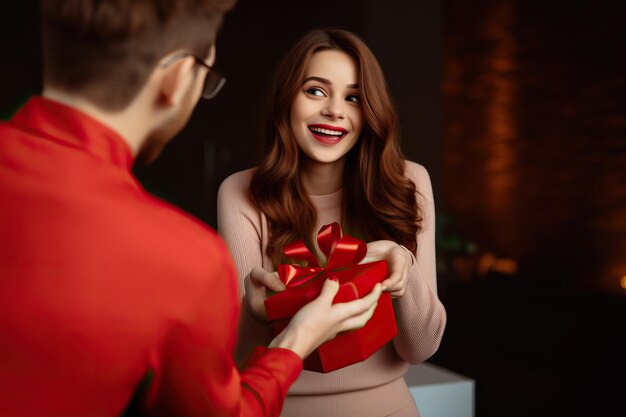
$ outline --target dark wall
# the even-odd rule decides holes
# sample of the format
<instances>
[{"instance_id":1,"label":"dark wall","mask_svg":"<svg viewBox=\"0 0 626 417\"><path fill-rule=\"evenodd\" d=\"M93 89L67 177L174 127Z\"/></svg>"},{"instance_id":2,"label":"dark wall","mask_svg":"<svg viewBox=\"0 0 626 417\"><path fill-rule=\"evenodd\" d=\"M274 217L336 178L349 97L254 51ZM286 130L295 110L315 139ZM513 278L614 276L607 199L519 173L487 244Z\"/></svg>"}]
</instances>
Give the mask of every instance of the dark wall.
<instances>
[{"instance_id":1,"label":"dark wall","mask_svg":"<svg viewBox=\"0 0 626 417\"><path fill-rule=\"evenodd\" d=\"M29 1L18 4L0 3L0 81L2 88L0 96L0 118L6 119L27 100L30 95L41 92L42 65L41 48L41 34L39 24L40 17L38 2Z\"/></svg>"},{"instance_id":2,"label":"dark wall","mask_svg":"<svg viewBox=\"0 0 626 417\"><path fill-rule=\"evenodd\" d=\"M623 24L626 8L623 2L591 2L585 1L551 2L479 0L475 1L448 0L446 9L445 74L444 188L449 210L466 236L501 255L517 259L528 282L565 288L594 288L621 293L620 278L626 275L626 128L624 36Z\"/></svg>"},{"instance_id":3,"label":"dark wall","mask_svg":"<svg viewBox=\"0 0 626 417\"><path fill-rule=\"evenodd\" d=\"M616 416L623 407L617 381L625 372L624 347L625 292L619 281L626 273L626 121L624 35L625 2L615 1L446 0L444 24L444 154L443 177L445 210L462 240L473 242L481 251L516 260L519 268L516 274L478 273L463 282L460 274L444 296L448 319L444 341L432 361L476 379L476 415L483 417L560 416ZM456 257L456 272L466 270L474 255Z\"/></svg>"}]
</instances>

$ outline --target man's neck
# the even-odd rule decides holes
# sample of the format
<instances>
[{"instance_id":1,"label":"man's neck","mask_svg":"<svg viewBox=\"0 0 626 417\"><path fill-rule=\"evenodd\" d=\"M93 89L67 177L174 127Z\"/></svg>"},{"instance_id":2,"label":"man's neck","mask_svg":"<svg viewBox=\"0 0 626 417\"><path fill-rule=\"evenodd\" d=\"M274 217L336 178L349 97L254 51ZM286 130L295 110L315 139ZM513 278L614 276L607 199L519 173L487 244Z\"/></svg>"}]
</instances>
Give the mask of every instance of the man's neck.
<instances>
[{"instance_id":1,"label":"man's neck","mask_svg":"<svg viewBox=\"0 0 626 417\"><path fill-rule=\"evenodd\" d=\"M127 143L132 151L133 155L136 155L147 134L142 128L142 123L137 123L137 120L142 120L138 116L132 105L122 111L114 112L104 110L94 104L83 97L79 95L69 93L53 88L44 88L42 96L74 108L90 116L104 124L118 133Z\"/></svg>"}]
</instances>

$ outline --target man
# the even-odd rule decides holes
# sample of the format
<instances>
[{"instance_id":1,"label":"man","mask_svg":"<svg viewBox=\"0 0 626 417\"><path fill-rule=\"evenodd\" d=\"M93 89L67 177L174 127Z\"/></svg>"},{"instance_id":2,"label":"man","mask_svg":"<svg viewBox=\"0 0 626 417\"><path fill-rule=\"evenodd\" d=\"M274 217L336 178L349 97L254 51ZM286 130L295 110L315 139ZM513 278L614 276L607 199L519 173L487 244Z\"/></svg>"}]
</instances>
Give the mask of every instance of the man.
<instances>
[{"instance_id":1,"label":"man","mask_svg":"<svg viewBox=\"0 0 626 417\"><path fill-rule=\"evenodd\" d=\"M302 358L338 332L363 326L373 312L381 288L356 302L330 305L339 285L328 280L319 298L303 308L268 348L259 347L239 374L232 361L239 310L235 271L224 244L214 231L188 215L146 193L129 170L136 159L152 161L172 137L184 126L200 96L213 97L224 81L212 67L215 60L215 36L224 14L232 7L235 0L46 0L42 2L44 45L44 90L41 97L33 97L8 122L0 124L0 416L117 416L138 404L147 415L230 415L278 416L287 390L302 369ZM267 274L248 281L252 292L261 293L265 285L279 289Z\"/></svg>"}]
</instances>

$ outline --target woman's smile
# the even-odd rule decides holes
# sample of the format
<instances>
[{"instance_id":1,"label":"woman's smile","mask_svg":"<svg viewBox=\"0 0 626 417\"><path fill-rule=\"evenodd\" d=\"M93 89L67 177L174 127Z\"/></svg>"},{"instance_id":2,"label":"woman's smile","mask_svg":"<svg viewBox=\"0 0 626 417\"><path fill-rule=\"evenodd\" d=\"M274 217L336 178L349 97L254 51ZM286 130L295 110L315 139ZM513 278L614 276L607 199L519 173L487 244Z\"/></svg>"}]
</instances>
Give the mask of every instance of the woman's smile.
<instances>
[{"instance_id":1,"label":"woman's smile","mask_svg":"<svg viewBox=\"0 0 626 417\"><path fill-rule=\"evenodd\" d=\"M345 129L341 127L333 126L325 124L312 124L307 126L309 130L315 139L324 144L330 145L334 145L339 143L349 132Z\"/></svg>"},{"instance_id":2,"label":"woman's smile","mask_svg":"<svg viewBox=\"0 0 626 417\"><path fill-rule=\"evenodd\" d=\"M301 88L293 100L290 113L290 122L297 144L309 162L342 164L346 154L354 147L357 142L363 126L363 117L360 97L359 76L359 68L354 58L343 51L331 50L322 50L313 54L307 66Z\"/></svg>"}]
</instances>

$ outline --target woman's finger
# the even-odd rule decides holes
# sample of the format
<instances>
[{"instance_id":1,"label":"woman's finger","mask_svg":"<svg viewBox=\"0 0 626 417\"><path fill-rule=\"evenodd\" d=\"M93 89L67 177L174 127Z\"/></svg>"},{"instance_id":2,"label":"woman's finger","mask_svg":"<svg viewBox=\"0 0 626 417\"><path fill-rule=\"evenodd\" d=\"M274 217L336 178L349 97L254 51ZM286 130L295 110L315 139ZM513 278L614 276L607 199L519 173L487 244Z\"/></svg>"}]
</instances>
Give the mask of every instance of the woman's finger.
<instances>
[{"instance_id":1,"label":"woman's finger","mask_svg":"<svg viewBox=\"0 0 626 417\"><path fill-rule=\"evenodd\" d=\"M403 272L400 281L396 287L396 291L399 290L403 293L401 295L404 293L406 286L408 282L408 278L411 266L412 266L412 260L410 255L408 251L407 250L403 250L405 261Z\"/></svg>"},{"instance_id":2,"label":"woman's finger","mask_svg":"<svg viewBox=\"0 0 626 417\"><path fill-rule=\"evenodd\" d=\"M389 277L382 282L383 287L388 291L396 288L398 283L403 277L407 261L405 255L404 250L398 246L389 252L386 259L391 273Z\"/></svg>"},{"instance_id":3,"label":"woman's finger","mask_svg":"<svg viewBox=\"0 0 626 417\"><path fill-rule=\"evenodd\" d=\"M258 286L263 286L277 292L283 291L286 287L284 283L280 279L277 272L268 272L260 267L256 267L250 272L250 277L254 284Z\"/></svg>"}]
</instances>

